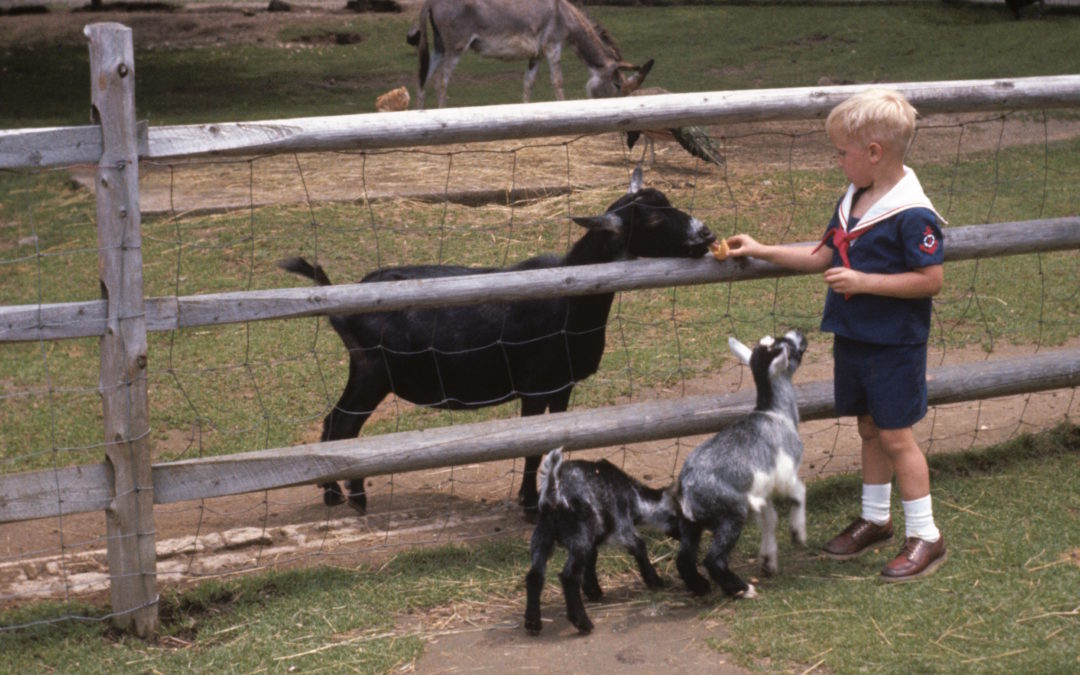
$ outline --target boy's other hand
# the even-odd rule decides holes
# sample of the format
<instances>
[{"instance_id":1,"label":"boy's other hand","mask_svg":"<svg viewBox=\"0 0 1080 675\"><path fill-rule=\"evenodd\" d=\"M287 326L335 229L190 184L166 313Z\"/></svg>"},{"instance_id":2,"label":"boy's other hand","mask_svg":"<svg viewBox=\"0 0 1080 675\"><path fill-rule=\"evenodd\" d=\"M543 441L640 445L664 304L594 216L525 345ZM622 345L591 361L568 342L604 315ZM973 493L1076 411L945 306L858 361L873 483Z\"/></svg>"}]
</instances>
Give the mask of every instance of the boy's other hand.
<instances>
[{"instance_id":1,"label":"boy's other hand","mask_svg":"<svg viewBox=\"0 0 1080 675\"><path fill-rule=\"evenodd\" d=\"M824 273L824 280L833 291L849 296L860 292L860 284L864 276L863 273L844 267L834 267L827 269Z\"/></svg>"}]
</instances>

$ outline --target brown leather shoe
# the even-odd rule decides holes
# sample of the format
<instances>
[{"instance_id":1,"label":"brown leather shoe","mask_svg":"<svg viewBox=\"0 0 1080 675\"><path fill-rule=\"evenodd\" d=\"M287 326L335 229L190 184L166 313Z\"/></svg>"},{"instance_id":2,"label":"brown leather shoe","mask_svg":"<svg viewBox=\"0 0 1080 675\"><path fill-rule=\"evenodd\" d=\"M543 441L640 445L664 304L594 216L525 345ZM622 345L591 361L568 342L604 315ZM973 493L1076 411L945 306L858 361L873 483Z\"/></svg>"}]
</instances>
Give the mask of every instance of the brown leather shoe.
<instances>
[{"instance_id":1,"label":"brown leather shoe","mask_svg":"<svg viewBox=\"0 0 1080 675\"><path fill-rule=\"evenodd\" d=\"M898 556L884 567L881 573L883 580L887 582L903 582L917 579L930 575L947 560L947 552L943 535L936 542L930 542L914 537L907 538Z\"/></svg>"},{"instance_id":2,"label":"brown leather shoe","mask_svg":"<svg viewBox=\"0 0 1080 675\"><path fill-rule=\"evenodd\" d=\"M823 548L823 555L836 560L847 560L857 557L878 546L892 541L893 533L891 519L883 525L878 525L858 517L840 534L825 544Z\"/></svg>"}]
</instances>

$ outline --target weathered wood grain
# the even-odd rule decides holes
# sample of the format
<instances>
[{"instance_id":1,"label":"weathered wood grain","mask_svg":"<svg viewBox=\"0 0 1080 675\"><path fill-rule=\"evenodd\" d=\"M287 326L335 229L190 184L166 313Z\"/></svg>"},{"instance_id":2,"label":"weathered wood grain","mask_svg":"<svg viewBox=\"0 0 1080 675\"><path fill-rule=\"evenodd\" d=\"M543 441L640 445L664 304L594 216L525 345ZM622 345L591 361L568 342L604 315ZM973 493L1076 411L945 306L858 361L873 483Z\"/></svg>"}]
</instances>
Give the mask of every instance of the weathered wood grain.
<instances>
[{"instance_id":1,"label":"weathered wood grain","mask_svg":"<svg viewBox=\"0 0 1080 675\"><path fill-rule=\"evenodd\" d=\"M459 305L488 301L508 301L557 295L571 295L755 279L792 275L792 271L760 261L717 263L710 255L700 260L670 259L647 259L592 265L432 279L219 293L175 298L161 297L146 300L146 325L151 332L199 326L320 315ZM1063 218L956 227L944 229L947 262L1080 248L1080 217ZM105 328L103 300L86 302L0 307L0 342L73 338L100 335Z\"/></svg>"},{"instance_id":2,"label":"weathered wood grain","mask_svg":"<svg viewBox=\"0 0 1080 675\"><path fill-rule=\"evenodd\" d=\"M101 336L99 385L103 406L106 463L111 480L109 505L105 508L111 604L115 626L144 638L153 636L158 628L155 538L147 386L147 337L144 309L138 181L138 151L136 139L134 92L134 59L131 29L116 23L99 23L85 28L90 50L92 106L101 123L103 146L96 174L96 209L99 252L99 277L106 307L105 329Z\"/></svg>"},{"instance_id":3,"label":"weathered wood grain","mask_svg":"<svg viewBox=\"0 0 1080 675\"><path fill-rule=\"evenodd\" d=\"M562 445L572 450L715 432L753 409L754 393L748 391L729 395L705 395L665 401L653 401L540 416L500 420L323 443L158 464L153 467L155 503L170 503L345 478L351 475L375 475L527 456ZM929 404L936 405L1080 386L1080 350L1055 350L1024 358L995 360L930 369L928 376ZM0 476L0 495L13 495L0 501L0 522L45 517L104 508L104 469L90 466ZM796 385L802 420L835 418L831 380ZM57 486L62 496L73 491L81 493L78 501L58 499Z\"/></svg>"},{"instance_id":4,"label":"weathered wood grain","mask_svg":"<svg viewBox=\"0 0 1080 675\"><path fill-rule=\"evenodd\" d=\"M723 91L455 108L244 122L150 127L140 156L150 159L358 149L372 149L595 133L621 130L824 118L833 106L871 85L833 86ZM922 114L1075 107L1080 105L1080 75L888 84L906 95ZM100 154L100 142L94 143L92 128L42 129L0 133L0 168L27 168L95 162Z\"/></svg>"}]
</instances>

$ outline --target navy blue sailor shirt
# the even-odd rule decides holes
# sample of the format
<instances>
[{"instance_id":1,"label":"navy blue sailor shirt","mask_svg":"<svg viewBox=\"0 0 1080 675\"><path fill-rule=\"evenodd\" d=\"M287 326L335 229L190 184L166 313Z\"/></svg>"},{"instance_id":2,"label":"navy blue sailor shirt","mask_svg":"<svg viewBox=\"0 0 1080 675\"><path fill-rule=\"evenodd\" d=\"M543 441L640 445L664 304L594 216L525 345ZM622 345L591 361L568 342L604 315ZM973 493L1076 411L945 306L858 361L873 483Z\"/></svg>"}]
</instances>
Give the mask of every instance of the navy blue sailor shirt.
<instances>
[{"instance_id":1,"label":"navy blue sailor shirt","mask_svg":"<svg viewBox=\"0 0 1080 675\"><path fill-rule=\"evenodd\" d=\"M820 329L841 337L866 343L885 345L916 345L928 342L931 322L932 302L931 297L908 299L868 294L855 294L848 297L829 288ZM849 243L847 253L852 269L867 273L895 274L944 263L943 236L935 211L924 207L912 207L874 224ZM832 236L835 228L840 228L839 204L825 232L823 243L832 250L832 266L843 266L843 261ZM849 230L856 226L857 221L851 219Z\"/></svg>"}]
</instances>

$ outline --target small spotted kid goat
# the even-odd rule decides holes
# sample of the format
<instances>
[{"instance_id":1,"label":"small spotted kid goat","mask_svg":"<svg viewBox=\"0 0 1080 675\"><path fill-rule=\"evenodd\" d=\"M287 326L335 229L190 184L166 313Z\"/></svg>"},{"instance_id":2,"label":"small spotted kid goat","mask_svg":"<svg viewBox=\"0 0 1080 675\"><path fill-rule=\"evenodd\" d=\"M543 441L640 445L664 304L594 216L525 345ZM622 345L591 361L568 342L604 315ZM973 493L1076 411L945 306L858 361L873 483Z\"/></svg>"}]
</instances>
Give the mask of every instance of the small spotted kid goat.
<instances>
[{"instance_id":1,"label":"small spotted kid goat","mask_svg":"<svg viewBox=\"0 0 1080 675\"><path fill-rule=\"evenodd\" d=\"M533 636L541 631L540 597L545 579L546 564L558 542L568 550L568 557L560 576L569 620L583 635L592 631L593 625L586 613L581 593L595 602L603 596L596 573L598 547L610 539L622 545L634 556L645 584L651 588L662 587L662 582L648 556L644 542L635 529L641 523L650 524L676 539L678 535L678 517L670 498L663 490L647 487L624 473L608 461L564 461L560 447L545 455L539 471L540 492L538 521L531 539L531 567L526 577L527 598L525 627Z\"/></svg>"},{"instance_id":2,"label":"small spotted kid goat","mask_svg":"<svg viewBox=\"0 0 1080 675\"><path fill-rule=\"evenodd\" d=\"M756 597L756 590L728 568L729 557L742 531L749 511L755 511L761 526L760 564L765 573L774 574L778 571L776 534L777 512L773 502L774 495L783 495L795 501L789 518L793 540L800 544L806 543L805 506L805 486L798 476L804 446L798 433L799 413L792 378L808 345L801 332L793 330L776 340L765 336L753 350L729 337L729 346L740 360L750 366L757 390L757 399L754 411L695 448L685 462L673 492L681 514L681 538L677 564L678 573L692 593L699 595L709 592L710 584L697 570L698 549L703 529L713 531L713 540L703 563L710 576L730 597Z\"/></svg>"}]
</instances>

